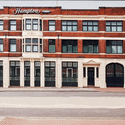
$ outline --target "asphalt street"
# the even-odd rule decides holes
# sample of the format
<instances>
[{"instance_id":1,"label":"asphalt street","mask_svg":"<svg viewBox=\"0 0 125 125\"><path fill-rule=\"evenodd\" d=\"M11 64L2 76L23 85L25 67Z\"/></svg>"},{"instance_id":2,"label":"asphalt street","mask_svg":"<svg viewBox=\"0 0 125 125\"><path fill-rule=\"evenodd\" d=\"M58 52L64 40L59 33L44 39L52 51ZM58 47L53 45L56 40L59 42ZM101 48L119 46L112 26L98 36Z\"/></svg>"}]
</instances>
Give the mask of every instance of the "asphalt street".
<instances>
[{"instance_id":1,"label":"asphalt street","mask_svg":"<svg viewBox=\"0 0 125 125\"><path fill-rule=\"evenodd\" d=\"M91 117L96 118L94 117L111 118L121 118L125 119L125 93L105 92L0 92L0 117L34 117L38 118L38 117L42 118L49 117L47 118L58 117L68 118L71 117L76 118L80 118L87 117L85 118Z\"/></svg>"},{"instance_id":2,"label":"asphalt street","mask_svg":"<svg viewBox=\"0 0 125 125\"><path fill-rule=\"evenodd\" d=\"M0 92L0 97L125 97L125 93L123 92L118 92L120 93L116 92L118 93L112 92Z\"/></svg>"},{"instance_id":3,"label":"asphalt street","mask_svg":"<svg viewBox=\"0 0 125 125\"><path fill-rule=\"evenodd\" d=\"M89 117L104 117L109 118L116 117L125 118L125 109L82 109L84 108L80 109L79 108L77 109L61 109L57 108L53 109L49 108L46 109L42 108L22 108L24 109L20 108L0 108L0 117L5 117L3 116L10 117L50 117L48 118L57 117L55 118L60 117L66 118L69 117L67 118L73 117L77 118L80 117L78 118Z\"/></svg>"}]
</instances>

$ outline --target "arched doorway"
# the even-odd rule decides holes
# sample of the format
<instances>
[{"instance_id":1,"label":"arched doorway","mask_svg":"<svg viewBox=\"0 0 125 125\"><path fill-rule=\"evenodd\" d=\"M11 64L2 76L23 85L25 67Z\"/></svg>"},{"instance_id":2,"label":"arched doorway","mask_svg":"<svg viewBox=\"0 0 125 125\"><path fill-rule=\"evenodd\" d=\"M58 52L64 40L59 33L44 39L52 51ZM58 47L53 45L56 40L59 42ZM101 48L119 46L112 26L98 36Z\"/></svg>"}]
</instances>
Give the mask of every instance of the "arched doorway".
<instances>
[{"instance_id":1,"label":"arched doorway","mask_svg":"<svg viewBox=\"0 0 125 125\"><path fill-rule=\"evenodd\" d=\"M111 63L107 65L106 68L106 81L107 87L123 87L124 85L124 69L123 65L122 65L118 63Z\"/></svg>"}]
</instances>

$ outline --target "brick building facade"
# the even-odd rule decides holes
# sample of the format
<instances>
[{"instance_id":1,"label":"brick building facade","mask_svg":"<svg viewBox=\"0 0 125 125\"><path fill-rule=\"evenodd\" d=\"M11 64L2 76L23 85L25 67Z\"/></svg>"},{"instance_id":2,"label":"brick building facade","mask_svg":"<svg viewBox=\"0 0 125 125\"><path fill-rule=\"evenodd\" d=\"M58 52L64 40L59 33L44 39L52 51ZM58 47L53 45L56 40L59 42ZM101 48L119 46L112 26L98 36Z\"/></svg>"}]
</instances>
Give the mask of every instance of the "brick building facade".
<instances>
[{"instance_id":1,"label":"brick building facade","mask_svg":"<svg viewBox=\"0 0 125 125\"><path fill-rule=\"evenodd\" d=\"M91 86L103 88L110 87L125 87L125 59L125 7L100 7L96 10L84 10L78 9L74 10L70 9L61 9L61 7L5 7L0 10L0 87L20 86L41 87L86 87Z\"/></svg>"}]
</instances>

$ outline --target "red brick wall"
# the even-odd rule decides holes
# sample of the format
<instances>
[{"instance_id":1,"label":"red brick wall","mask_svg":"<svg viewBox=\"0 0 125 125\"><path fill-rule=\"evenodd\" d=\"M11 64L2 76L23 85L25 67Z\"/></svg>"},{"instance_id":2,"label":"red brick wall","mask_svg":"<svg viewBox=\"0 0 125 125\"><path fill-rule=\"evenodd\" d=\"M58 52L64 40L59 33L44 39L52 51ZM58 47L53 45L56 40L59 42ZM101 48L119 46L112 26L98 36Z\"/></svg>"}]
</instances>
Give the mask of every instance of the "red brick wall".
<instances>
[{"instance_id":1,"label":"red brick wall","mask_svg":"<svg viewBox=\"0 0 125 125\"><path fill-rule=\"evenodd\" d=\"M123 53L125 53L125 40L123 40Z\"/></svg>"},{"instance_id":2,"label":"red brick wall","mask_svg":"<svg viewBox=\"0 0 125 125\"><path fill-rule=\"evenodd\" d=\"M5 52L9 52L9 47L10 49L9 43L9 39L3 39L3 51Z\"/></svg>"},{"instance_id":3,"label":"red brick wall","mask_svg":"<svg viewBox=\"0 0 125 125\"><path fill-rule=\"evenodd\" d=\"M3 29L5 30L9 30L9 20L3 20L3 25L4 23Z\"/></svg>"},{"instance_id":4,"label":"red brick wall","mask_svg":"<svg viewBox=\"0 0 125 125\"><path fill-rule=\"evenodd\" d=\"M21 31L22 29L22 20L16 20L16 29Z\"/></svg>"},{"instance_id":5,"label":"red brick wall","mask_svg":"<svg viewBox=\"0 0 125 125\"><path fill-rule=\"evenodd\" d=\"M125 20L123 20L123 30L125 33Z\"/></svg>"},{"instance_id":6,"label":"red brick wall","mask_svg":"<svg viewBox=\"0 0 125 125\"><path fill-rule=\"evenodd\" d=\"M62 46L62 40L61 39L57 39L56 38L55 43L56 52L61 52L62 48L61 50Z\"/></svg>"},{"instance_id":7,"label":"red brick wall","mask_svg":"<svg viewBox=\"0 0 125 125\"><path fill-rule=\"evenodd\" d=\"M62 21L61 20L57 20L56 19L55 24L56 31L61 31L62 30L62 26L61 28L62 24L61 25Z\"/></svg>"},{"instance_id":8,"label":"red brick wall","mask_svg":"<svg viewBox=\"0 0 125 125\"><path fill-rule=\"evenodd\" d=\"M99 46L99 53L106 53L106 40L99 40L98 44Z\"/></svg>"},{"instance_id":9,"label":"red brick wall","mask_svg":"<svg viewBox=\"0 0 125 125\"><path fill-rule=\"evenodd\" d=\"M99 31L106 31L106 21L104 20L100 20L99 19L98 24Z\"/></svg>"},{"instance_id":10,"label":"red brick wall","mask_svg":"<svg viewBox=\"0 0 125 125\"><path fill-rule=\"evenodd\" d=\"M78 53L83 53L83 40L78 40Z\"/></svg>"},{"instance_id":11,"label":"red brick wall","mask_svg":"<svg viewBox=\"0 0 125 125\"><path fill-rule=\"evenodd\" d=\"M48 46L49 48L48 43L48 39L44 39L43 42L43 52L48 52Z\"/></svg>"},{"instance_id":12,"label":"red brick wall","mask_svg":"<svg viewBox=\"0 0 125 125\"><path fill-rule=\"evenodd\" d=\"M122 55L116 55L110 54L112 55L108 54L106 55L92 54L54 54L48 53L50 54L43 54L44 57L51 57L56 58L54 57L67 58L109 58L116 59L114 58L118 59L122 59L125 58L125 55L120 54Z\"/></svg>"},{"instance_id":13,"label":"red brick wall","mask_svg":"<svg viewBox=\"0 0 125 125\"><path fill-rule=\"evenodd\" d=\"M48 20L43 20L43 31L48 31Z\"/></svg>"},{"instance_id":14,"label":"red brick wall","mask_svg":"<svg viewBox=\"0 0 125 125\"><path fill-rule=\"evenodd\" d=\"M16 46L17 52L22 52L22 39L17 39L16 42Z\"/></svg>"},{"instance_id":15,"label":"red brick wall","mask_svg":"<svg viewBox=\"0 0 125 125\"><path fill-rule=\"evenodd\" d=\"M82 20L78 20L77 22L78 26L78 31L83 31L82 22Z\"/></svg>"}]
</instances>

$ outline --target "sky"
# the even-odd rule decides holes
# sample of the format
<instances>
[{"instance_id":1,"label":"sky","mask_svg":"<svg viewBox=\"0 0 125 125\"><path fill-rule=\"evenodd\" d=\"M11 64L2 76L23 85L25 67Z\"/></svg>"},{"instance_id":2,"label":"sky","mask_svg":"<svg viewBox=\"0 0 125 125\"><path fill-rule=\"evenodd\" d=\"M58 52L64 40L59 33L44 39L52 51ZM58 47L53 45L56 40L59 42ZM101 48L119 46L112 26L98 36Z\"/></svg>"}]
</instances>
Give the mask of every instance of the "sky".
<instances>
[{"instance_id":1,"label":"sky","mask_svg":"<svg viewBox=\"0 0 125 125\"><path fill-rule=\"evenodd\" d=\"M60 0L62 1L58 1L58 6L61 6L63 10L64 9L97 9L101 6L112 7L124 7L125 5L125 1L110 1L112 0L108 1L96 1L92 0L94 1L90 0L87 1L81 0L76 1L72 0L74 1L67 0L69 1L65 0ZM43 6L50 7L57 6L57 2L55 0L51 1L17 1L19 0L11 1L12 0L8 1L2 1L0 0L0 8L3 8L3 6L36 6L45 7Z\"/></svg>"}]
</instances>

